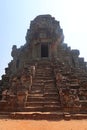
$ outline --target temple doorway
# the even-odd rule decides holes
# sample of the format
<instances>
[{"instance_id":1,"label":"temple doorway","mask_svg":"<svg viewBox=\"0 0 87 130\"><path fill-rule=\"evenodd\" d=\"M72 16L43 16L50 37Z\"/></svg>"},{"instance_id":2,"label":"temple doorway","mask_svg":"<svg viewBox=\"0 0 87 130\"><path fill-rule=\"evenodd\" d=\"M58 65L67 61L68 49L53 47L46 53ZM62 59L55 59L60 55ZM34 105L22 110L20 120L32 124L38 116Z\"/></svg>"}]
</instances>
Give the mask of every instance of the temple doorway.
<instances>
[{"instance_id":1,"label":"temple doorway","mask_svg":"<svg viewBox=\"0 0 87 130\"><path fill-rule=\"evenodd\" d=\"M46 44L41 44L41 57L48 57L48 44L44 43Z\"/></svg>"}]
</instances>

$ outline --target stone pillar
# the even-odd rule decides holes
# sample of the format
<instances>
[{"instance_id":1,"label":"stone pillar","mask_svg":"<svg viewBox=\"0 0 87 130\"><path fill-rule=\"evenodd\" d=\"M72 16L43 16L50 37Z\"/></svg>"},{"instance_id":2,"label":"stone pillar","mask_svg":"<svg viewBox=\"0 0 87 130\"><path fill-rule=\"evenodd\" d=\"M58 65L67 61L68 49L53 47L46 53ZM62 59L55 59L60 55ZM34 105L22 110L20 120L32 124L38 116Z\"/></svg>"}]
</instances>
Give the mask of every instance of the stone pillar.
<instances>
[{"instance_id":1,"label":"stone pillar","mask_svg":"<svg viewBox=\"0 0 87 130\"><path fill-rule=\"evenodd\" d=\"M51 44L49 44L49 58L51 58Z\"/></svg>"},{"instance_id":2,"label":"stone pillar","mask_svg":"<svg viewBox=\"0 0 87 130\"><path fill-rule=\"evenodd\" d=\"M56 58L57 56L57 46L56 41L55 43L51 43L50 48L50 53L51 57L52 57Z\"/></svg>"}]
</instances>

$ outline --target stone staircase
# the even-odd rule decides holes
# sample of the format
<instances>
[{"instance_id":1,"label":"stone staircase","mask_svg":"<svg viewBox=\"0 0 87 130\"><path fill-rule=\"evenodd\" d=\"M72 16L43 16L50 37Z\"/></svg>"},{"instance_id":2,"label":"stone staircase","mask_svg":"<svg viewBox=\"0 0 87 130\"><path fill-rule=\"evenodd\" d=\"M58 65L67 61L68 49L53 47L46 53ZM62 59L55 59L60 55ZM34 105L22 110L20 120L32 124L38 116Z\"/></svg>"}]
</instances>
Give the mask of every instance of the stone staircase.
<instances>
[{"instance_id":1,"label":"stone staircase","mask_svg":"<svg viewBox=\"0 0 87 130\"><path fill-rule=\"evenodd\" d=\"M59 94L57 89L55 85L55 80L52 68L50 61L40 61L42 62L38 61L40 62L37 65L36 70L36 74L34 78L33 77L33 82L32 89L28 96L27 101L24 108L20 110L20 112L11 113L11 117L18 118L30 118L28 119L33 118L35 119L40 118L38 119L42 118L45 119L49 118L53 118L53 117L58 119L59 118L63 115L60 102Z\"/></svg>"},{"instance_id":2,"label":"stone staircase","mask_svg":"<svg viewBox=\"0 0 87 130\"><path fill-rule=\"evenodd\" d=\"M60 106L60 102L58 92L56 87L55 86L55 82L54 77L51 66L50 66L49 62L45 63L39 63L36 70L36 75L34 79L33 80L32 90L29 94L26 104L25 110L28 111L34 111L47 112L51 112L61 110Z\"/></svg>"}]
</instances>

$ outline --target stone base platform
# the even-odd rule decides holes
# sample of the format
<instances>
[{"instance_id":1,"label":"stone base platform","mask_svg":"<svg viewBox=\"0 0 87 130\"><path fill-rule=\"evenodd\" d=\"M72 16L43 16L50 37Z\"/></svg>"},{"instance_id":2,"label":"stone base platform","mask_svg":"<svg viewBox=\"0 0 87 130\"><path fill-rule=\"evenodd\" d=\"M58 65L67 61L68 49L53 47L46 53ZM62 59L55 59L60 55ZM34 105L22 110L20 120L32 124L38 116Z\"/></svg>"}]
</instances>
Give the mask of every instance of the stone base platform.
<instances>
[{"instance_id":1,"label":"stone base platform","mask_svg":"<svg viewBox=\"0 0 87 130\"><path fill-rule=\"evenodd\" d=\"M63 120L63 119L68 121L71 120L75 119L76 120L87 119L87 114L74 114L59 112L14 112L9 114L9 118L14 119L23 119L38 120Z\"/></svg>"},{"instance_id":2,"label":"stone base platform","mask_svg":"<svg viewBox=\"0 0 87 130\"><path fill-rule=\"evenodd\" d=\"M64 112L65 113L61 112L0 112L0 119L22 119L37 120L68 120L66 121L73 120L78 120L87 119L87 114L72 114Z\"/></svg>"},{"instance_id":3,"label":"stone base platform","mask_svg":"<svg viewBox=\"0 0 87 130\"><path fill-rule=\"evenodd\" d=\"M11 119L26 119L39 120L59 120L63 119L64 116L63 113L59 112L14 112L9 115Z\"/></svg>"}]
</instances>

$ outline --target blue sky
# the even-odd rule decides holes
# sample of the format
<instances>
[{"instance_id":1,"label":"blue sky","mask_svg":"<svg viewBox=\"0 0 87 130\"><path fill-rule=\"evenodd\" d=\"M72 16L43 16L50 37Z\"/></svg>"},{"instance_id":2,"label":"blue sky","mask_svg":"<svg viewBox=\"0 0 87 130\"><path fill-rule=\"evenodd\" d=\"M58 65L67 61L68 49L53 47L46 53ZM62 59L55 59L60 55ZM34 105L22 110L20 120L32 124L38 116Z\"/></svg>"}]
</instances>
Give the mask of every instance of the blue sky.
<instances>
[{"instance_id":1,"label":"blue sky","mask_svg":"<svg viewBox=\"0 0 87 130\"><path fill-rule=\"evenodd\" d=\"M73 49L79 49L81 54L80 56L85 58L86 62L87 60L87 17L87 0L0 0L0 77L3 73L4 75L4 68L8 66L8 63L12 60L11 53L11 49L14 44L18 46L19 47L25 43L25 38L28 27L29 29L30 21L33 20L37 15L44 14L51 14L54 18L55 16L56 20L60 21L60 24L63 29L65 37L65 43L66 43Z\"/></svg>"}]
</instances>

